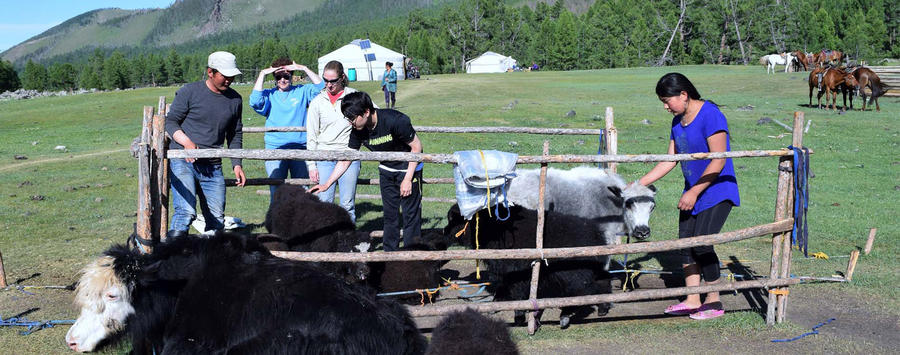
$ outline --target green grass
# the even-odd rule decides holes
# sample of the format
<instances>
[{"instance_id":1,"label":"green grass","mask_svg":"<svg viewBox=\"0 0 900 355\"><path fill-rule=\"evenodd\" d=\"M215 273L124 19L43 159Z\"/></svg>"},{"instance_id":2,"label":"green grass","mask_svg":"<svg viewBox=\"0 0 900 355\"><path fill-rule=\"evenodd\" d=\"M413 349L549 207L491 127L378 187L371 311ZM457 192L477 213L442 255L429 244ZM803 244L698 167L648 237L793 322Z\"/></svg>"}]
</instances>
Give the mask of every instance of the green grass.
<instances>
[{"instance_id":1,"label":"green grass","mask_svg":"<svg viewBox=\"0 0 900 355\"><path fill-rule=\"evenodd\" d=\"M882 111L838 113L802 107L808 100L805 73L767 75L757 66L688 66L672 68L643 68L585 71L430 76L422 80L399 83L398 108L412 117L415 126L504 126L602 128L605 106L614 107L620 154L664 153L671 119L653 93L655 82L664 73L678 70L691 78L703 96L720 104L730 124L733 150L778 149L788 146L792 137L777 125L755 123L764 115L790 124L794 111L803 111L813 123L803 142L813 150L810 185L810 252L823 252L838 257L863 246L870 227L879 228L873 253L861 258L852 284L828 285L894 315L900 315L900 293L897 286L898 227L895 210L898 191L898 98L881 98ZM40 274L21 283L32 285L66 285L76 281L78 269L114 242L122 242L130 232L136 208L137 164L126 150L140 129L142 106L154 106L162 94L171 101L177 86L17 101L0 102L0 247L10 282ZM719 322L696 324L649 320L611 322L564 331L543 330L534 337L523 336L520 329L513 331L524 349L539 349L548 344L557 346L639 332L660 336L682 326L691 334L753 333L765 327L758 315L737 313ZM551 140L551 154L594 154L597 150L597 136L468 135L423 133L421 137L426 153L446 153L469 149L495 149L539 156L543 139ZM748 158L735 160L743 205L733 211L724 229L731 230L773 221L777 160L772 158ZM67 291L37 290L35 297L16 291L0 291L0 315L7 317L33 307L41 308L30 319L71 319L78 316ZM681 177L677 170L659 182L658 206L652 221L653 240L675 239ZM0 330L0 342L26 353L66 353L62 340L66 326L22 337L7 329ZM770 238L759 238L718 247L721 259L737 258L760 274L767 274L771 247ZM227 214L258 224L262 222L269 197L254 193L267 188L254 186L229 190ZM799 275L830 276L846 269L846 259L804 260L795 253L792 272ZM361 228L380 229L380 205L377 201L359 200ZM447 204L425 203L423 214L425 228L443 226ZM630 181L652 168L651 164L621 164L618 171ZM451 177L449 165L428 165L425 177ZM451 186L428 185L425 196L453 197ZM260 161L244 160L248 177L264 177L264 168ZM353 83L353 87L369 92L378 104L383 98L376 83ZM264 119L244 105L245 126L262 126ZM246 134L245 148L262 148L262 134ZM378 177L372 162L363 166L362 177ZM376 187L361 186L360 194L379 194ZM248 98L251 86L239 86L235 88ZM737 107L753 105L753 111L737 111ZM653 260L645 262L644 268L659 267ZM66 145L68 152L53 150L56 145ZM512 110L502 108L515 100L519 101ZM576 117L564 117L569 110L576 110ZM15 160L13 155L26 155L28 160ZM45 196L42 201L31 200L34 195Z\"/></svg>"}]
</instances>

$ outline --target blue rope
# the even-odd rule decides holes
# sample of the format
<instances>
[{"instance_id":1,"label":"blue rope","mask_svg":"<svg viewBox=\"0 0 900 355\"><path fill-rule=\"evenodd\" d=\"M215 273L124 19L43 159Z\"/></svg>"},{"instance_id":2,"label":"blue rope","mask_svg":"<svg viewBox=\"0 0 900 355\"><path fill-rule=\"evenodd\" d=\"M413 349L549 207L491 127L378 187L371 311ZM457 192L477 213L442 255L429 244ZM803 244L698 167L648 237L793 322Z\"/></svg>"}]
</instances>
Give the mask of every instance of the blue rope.
<instances>
[{"instance_id":1,"label":"blue rope","mask_svg":"<svg viewBox=\"0 0 900 355\"><path fill-rule=\"evenodd\" d=\"M809 335L819 334L817 329L835 320L837 318L831 318L826 321L815 326L810 332L804 333L796 337L787 339L774 339L770 341L774 343L777 342L791 342L800 339Z\"/></svg>"},{"instance_id":2,"label":"blue rope","mask_svg":"<svg viewBox=\"0 0 900 355\"><path fill-rule=\"evenodd\" d=\"M805 257L808 257L808 224L807 226L808 194L809 158L808 148L801 148L790 146L788 148L794 151L793 159L794 163L794 182L794 224L792 232L792 243L796 245L799 249L803 251Z\"/></svg>"},{"instance_id":3,"label":"blue rope","mask_svg":"<svg viewBox=\"0 0 900 355\"><path fill-rule=\"evenodd\" d=\"M4 320L0 315L0 326L20 326L28 328L24 331L19 332L19 334L24 336L45 328L51 328L56 325L65 324L74 324L76 320L60 320L38 321L31 321L24 317L12 317Z\"/></svg>"},{"instance_id":4,"label":"blue rope","mask_svg":"<svg viewBox=\"0 0 900 355\"><path fill-rule=\"evenodd\" d=\"M597 155L602 155L606 153L606 146L604 142L605 140L604 135L605 137L605 130L601 130L601 132L598 137L599 146L598 147ZM603 169L608 168L608 163L600 162L602 163L598 163L598 168Z\"/></svg>"}]
</instances>

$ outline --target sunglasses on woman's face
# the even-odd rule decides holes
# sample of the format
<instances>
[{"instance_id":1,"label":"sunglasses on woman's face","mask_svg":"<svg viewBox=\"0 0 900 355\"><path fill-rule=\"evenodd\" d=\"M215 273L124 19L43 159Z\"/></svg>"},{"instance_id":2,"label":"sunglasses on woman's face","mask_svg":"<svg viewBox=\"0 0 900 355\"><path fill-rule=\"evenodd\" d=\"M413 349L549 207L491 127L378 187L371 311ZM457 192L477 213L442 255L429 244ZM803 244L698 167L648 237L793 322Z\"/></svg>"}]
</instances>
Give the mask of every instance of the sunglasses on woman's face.
<instances>
[{"instance_id":1,"label":"sunglasses on woman's face","mask_svg":"<svg viewBox=\"0 0 900 355\"><path fill-rule=\"evenodd\" d=\"M292 75L289 73L278 73L274 74L275 81L284 79L285 80L291 80Z\"/></svg>"},{"instance_id":2,"label":"sunglasses on woman's face","mask_svg":"<svg viewBox=\"0 0 900 355\"><path fill-rule=\"evenodd\" d=\"M336 78L331 80L323 78L323 79L326 84L334 84L338 83L341 79L340 77Z\"/></svg>"}]
</instances>

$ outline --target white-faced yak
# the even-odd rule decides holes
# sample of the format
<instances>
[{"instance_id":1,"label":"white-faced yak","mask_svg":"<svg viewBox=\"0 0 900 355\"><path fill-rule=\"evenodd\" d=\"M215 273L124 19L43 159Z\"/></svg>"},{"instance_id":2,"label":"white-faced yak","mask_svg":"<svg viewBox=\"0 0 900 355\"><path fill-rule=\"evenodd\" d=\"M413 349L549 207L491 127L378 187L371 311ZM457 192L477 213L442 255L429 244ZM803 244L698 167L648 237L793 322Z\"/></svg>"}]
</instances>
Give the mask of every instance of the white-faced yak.
<instances>
[{"instance_id":1,"label":"white-faced yak","mask_svg":"<svg viewBox=\"0 0 900 355\"><path fill-rule=\"evenodd\" d=\"M253 238L220 232L211 238L182 237L156 245L152 254L141 254L120 244L111 247L97 260L85 268L76 290L76 303L81 307L81 314L66 336L67 346L76 351L91 351L103 340L122 332L130 333L135 354L422 354L427 344L404 306L391 301L377 298L365 288L348 284L323 272L310 264L274 257Z\"/></svg>"}]
</instances>

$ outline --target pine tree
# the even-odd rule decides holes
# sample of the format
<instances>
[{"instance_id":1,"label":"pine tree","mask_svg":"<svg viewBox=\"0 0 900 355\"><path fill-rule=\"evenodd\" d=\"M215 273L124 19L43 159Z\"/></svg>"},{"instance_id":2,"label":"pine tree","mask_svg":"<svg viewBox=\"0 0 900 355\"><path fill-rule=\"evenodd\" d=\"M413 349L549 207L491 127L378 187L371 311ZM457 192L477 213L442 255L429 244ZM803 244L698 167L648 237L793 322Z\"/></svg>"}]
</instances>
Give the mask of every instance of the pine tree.
<instances>
[{"instance_id":1,"label":"pine tree","mask_svg":"<svg viewBox=\"0 0 900 355\"><path fill-rule=\"evenodd\" d=\"M130 78L131 74L128 66L123 54L116 49L104 63L102 79L104 89L110 90L115 89L124 89L131 86Z\"/></svg>"},{"instance_id":2,"label":"pine tree","mask_svg":"<svg viewBox=\"0 0 900 355\"><path fill-rule=\"evenodd\" d=\"M8 91L13 91L17 90L21 87L21 83L18 74L14 68L11 62L4 60L0 60L0 93Z\"/></svg>"},{"instance_id":3,"label":"pine tree","mask_svg":"<svg viewBox=\"0 0 900 355\"><path fill-rule=\"evenodd\" d=\"M183 75L184 73L180 57L177 52L175 48L171 48L165 60L165 67L167 75L167 79L166 83L170 85L173 84L183 83L184 79Z\"/></svg>"},{"instance_id":4,"label":"pine tree","mask_svg":"<svg viewBox=\"0 0 900 355\"><path fill-rule=\"evenodd\" d=\"M29 59L25 66L22 80L24 89L29 90L36 90L43 91L49 88L47 69L43 65L36 63Z\"/></svg>"},{"instance_id":5,"label":"pine tree","mask_svg":"<svg viewBox=\"0 0 900 355\"><path fill-rule=\"evenodd\" d=\"M50 89L57 90L64 90L69 91L74 90L77 85L77 73L73 65L69 63L53 63L49 69L49 83Z\"/></svg>"}]
</instances>

